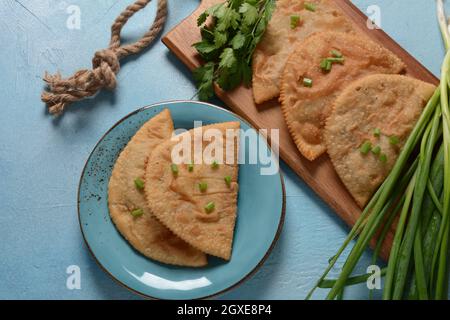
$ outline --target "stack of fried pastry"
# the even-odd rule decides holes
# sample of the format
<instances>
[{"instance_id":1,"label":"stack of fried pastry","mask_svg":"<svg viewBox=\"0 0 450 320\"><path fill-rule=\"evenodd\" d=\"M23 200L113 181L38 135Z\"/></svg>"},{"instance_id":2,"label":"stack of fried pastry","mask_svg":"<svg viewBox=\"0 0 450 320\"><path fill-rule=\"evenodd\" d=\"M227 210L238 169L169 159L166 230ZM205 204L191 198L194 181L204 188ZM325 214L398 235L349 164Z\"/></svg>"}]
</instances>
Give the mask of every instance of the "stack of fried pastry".
<instances>
[{"instance_id":1,"label":"stack of fried pastry","mask_svg":"<svg viewBox=\"0 0 450 320\"><path fill-rule=\"evenodd\" d=\"M144 124L133 137L119 156L113 169L109 184L108 201L110 215L118 230L137 251L150 258L159 262L181 266L198 267L207 265L207 254L229 260L231 256L233 236L237 210L238 178L238 140L239 122L233 122L217 124L194 129L177 136L173 134L174 128L169 110L166 109ZM203 159L206 150L211 147L212 140L203 134L197 134L192 130L208 131L209 128L228 142L223 145L223 152L215 152L223 157ZM174 151L181 144L193 149L188 159L181 157L182 163L176 163L173 158ZM232 142L224 136L231 131L236 133ZM227 153L231 150L233 154L227 158ZM192 148L200 144L201 148Z\"/></svg>"},{"instance_id":2,"label":"stack of fried pastry","mask_svg":"<svg viewBox=\"0 0 450 320\"><path fill-rule=\"evenodd\" d=\"M403 146L435 88L433 85L401 75L405 70L405 64L395 54L371 40L349 20L334 0L279 0L265 35L254 53L253 74L253 95L257 104L279 97L282 107L282 111L290 133L301 154L310 161L315 161L327 151L339 176L359 205L364 207L375 191L389 174Z\"/></svg>"}]
</instances>

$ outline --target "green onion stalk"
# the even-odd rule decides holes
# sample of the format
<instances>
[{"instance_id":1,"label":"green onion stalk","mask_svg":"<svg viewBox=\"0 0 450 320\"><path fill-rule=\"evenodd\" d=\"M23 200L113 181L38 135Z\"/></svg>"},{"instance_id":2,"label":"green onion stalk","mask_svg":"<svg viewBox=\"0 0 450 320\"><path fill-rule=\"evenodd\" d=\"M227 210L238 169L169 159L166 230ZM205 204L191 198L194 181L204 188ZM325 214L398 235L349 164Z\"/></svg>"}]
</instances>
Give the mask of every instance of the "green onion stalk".
<instances>
[{"instance_id":1,"label":"green onion stalk","mask_svg":"<svg viewBox=\"0 0 450 320\"><path fill-rule=\"evenodd\" d=\"M442 91L441 102L444 148L444 180L442 214L442 220L433 257L433 262L432 266L437 267L437 275L435 293L435 299L443 300L448 297L448 280L449 275L448 260L449 234L450 230L449 225L450 203L450 121L449 98L448 92L449 88L450 51L450 39L449 28L446 22L443 21L442 16L446 17L443 7L443 0L438 0L438 7L439 22L443 36L445 45L447 52L442 69L441 80L440 86Z\"/></svg>"},{"instance_id":2,"label":"green onion stalk","mask_svg":"<svg viewBox=\"0 0 450 320\"><path fill-rule=\"evenodd\" d=\"M443 39L447 52L443 64L440 84L424 109L422 114L404 146L391 172L364 210L335 256L330 260L327 268L306 297L311 298L316 289L329 289L327 299L333 300L342 298L345 287L366 282L370 275L353 275L355 269L373 239L376 243L372 263L375 264L388 234L391 230L395 230L394 237L386 267L381 274L384 278L383 299L388 300L413 299L448 299L450 239L450 111L449 107L450 71L450 33L445 14L443 0L437 0L438 18ZM337 279L326 279L329 273L350 246L351 249Z\"/></svg>"}]
</instances>

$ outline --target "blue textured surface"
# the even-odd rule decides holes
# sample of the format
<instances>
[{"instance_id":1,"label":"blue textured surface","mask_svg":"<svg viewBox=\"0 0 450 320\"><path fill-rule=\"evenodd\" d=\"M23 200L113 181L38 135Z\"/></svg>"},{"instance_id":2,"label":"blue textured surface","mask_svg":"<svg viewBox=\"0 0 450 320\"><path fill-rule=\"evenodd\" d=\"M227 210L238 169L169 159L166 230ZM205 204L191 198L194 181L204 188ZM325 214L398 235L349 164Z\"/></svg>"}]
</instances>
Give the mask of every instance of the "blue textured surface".
<instances>
[{"instance_id":1,"label":"blue textured surface","mask_svg":"<svg viewBox=\"0 0 450 320\"><path fill-rule=\"evenodd\" d=\"M240 121L242 129L257 137L257 133L245 122L226 110L196 102L174 102L161 104L143 109L127 117L111 130L97 145L88 161L81 180L79 198L80 221L84 236L99 263L120 282L147 296L164 299L196 299L214 295L235 285L252 272L268 253L282 225L283 203L283 190L282 181L279 174L271 175L261 175L261 170L268 167L260 162L256 164L244 163L239 166L239 185L238 216L234 234L232 255L230 261L225 262L221 259L209 257L207 268L181 268L158 263L146 258L133 249L119 233L110 218L107 199L108 184L114 164L120 152L143 123L166 108L170 109L175 129L193 129L195 121L202 121L204 125L232 121ZM252 147L243 136L240 148L240 159L250 159ZM271 155L268 146L263 137L259 135L259 141L255 141L260 153L268 155L276 163L275 156Z\"/></svg>"},{"instance_id":2,"label":"blue textured surface","mask_svg":"<svg viewBox=\"0 0 450 320\"><path fill-rule=\"evenodd\" d=\"M119 85L115 93L102 92L94 99L73 105L63 117L54 119L47 115L39 97L43 88L42 77L45 70L52 72L59 70L66 76L83 67L90 68L90 59L96 50L106 47L109 40L109 29L113 20L130 1L124 0L80 1L26 1L0 0L0 95L1 99L0 140L0 298L48 299L133 299L137 297L115 283L97 266L85 247L79 229L76 211L76 196L79 177L85 161L99 138L120 118L139 107L164 100L190 99L196 91L186 68L159 42L143 55L124 60L118 79ZM285 166L281 166L285 174L287 194L287 213L284 231L273 253L261 270L249 281L222 298L287 299L303 298L345 236L348 230L336 215L299 179ZM380 5L383 29L437 75L444 54L435 16L435 1L385 0L356 0L355 2L364 12L369 5ZM153 20L155 3L143 12L136 15L124 29L124 39L131 40L139 37ZM198 0L169 0L170 13L166 31L187 16L198 5ZM77 264L81 269L81 290L67 290L66 285L66 267ZM81 30L70 30L66 28L67 8L71 4L77 4L81 10ZM367 295L361 287L348 291L347 298L364 299ZM322 291L316 297L324 296Z\"/></svg>"}]
</instances>

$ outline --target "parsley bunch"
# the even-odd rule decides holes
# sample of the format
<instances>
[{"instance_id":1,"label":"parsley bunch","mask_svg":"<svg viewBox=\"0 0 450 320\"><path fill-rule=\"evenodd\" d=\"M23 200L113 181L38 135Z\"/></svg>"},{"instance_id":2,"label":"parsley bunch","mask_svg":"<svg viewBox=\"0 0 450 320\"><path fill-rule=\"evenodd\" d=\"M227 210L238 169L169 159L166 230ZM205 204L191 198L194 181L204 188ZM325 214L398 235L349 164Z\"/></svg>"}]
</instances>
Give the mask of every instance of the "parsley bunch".
<instances>
[{"instance_id":1,"label":"parsley bunch","mask_svg":"<svg viewBox=\"0 0 450 320\"><path fill-rule=\"evenodd\" d=\"M206 63L194 71L194 77L198 86L198 95L201 100L207 100L214 95L213 83L217 83L223 90L231 90L243 83L247 86L251 84L252 75L251 64L254 50L261 39L271 18L275 5L275 0L229 0L225 2L212 6L200 15L197 21L201 31L202 40L193 45Z\"/></svg>"}]
</instances>

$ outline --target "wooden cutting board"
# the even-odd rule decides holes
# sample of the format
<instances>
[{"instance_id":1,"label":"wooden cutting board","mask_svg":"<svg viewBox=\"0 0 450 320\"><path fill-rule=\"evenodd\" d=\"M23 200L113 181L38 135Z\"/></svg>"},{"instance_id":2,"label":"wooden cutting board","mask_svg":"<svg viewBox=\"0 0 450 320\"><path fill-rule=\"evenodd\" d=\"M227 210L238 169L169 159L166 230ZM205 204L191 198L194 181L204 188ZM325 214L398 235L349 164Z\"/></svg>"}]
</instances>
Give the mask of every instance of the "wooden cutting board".
<instances>
[{"instance_id":1,"label":"wooden cutting board","mask_svg":"<svg viewBox=\"0 0 450 320\"><path fill-rule=\"evenodd\" d=\"M255 127L259 129L279 129L279 144L280 156L329 206L350 226L354 225L360 214L361 210L343 185L336 173L329 158L325 155L313 162L306 160L298 151L289 133L281 111L279 102L274 100L259 106L254 103L251 89L242 86L231 92L224 92L216 87L216 94L221 99L235 112L246 119ZM188 17L163 37L162 41L176 56L192 70L199 66L201 62L192 44L200 40L200 35L196 21L198 16L207 8L221 0L203 0L198 8ZM388 48L402 59L407 65L407 75L435 84L440 83L437 78L384 32L379 29L367 29L367 17L355 6L348 0L335 0L344 13L362 30L372 39ZM392 239L392 234L387 238L385 247L382 253L382 257L387 257Z\"/></svg>"}]
</instances>

